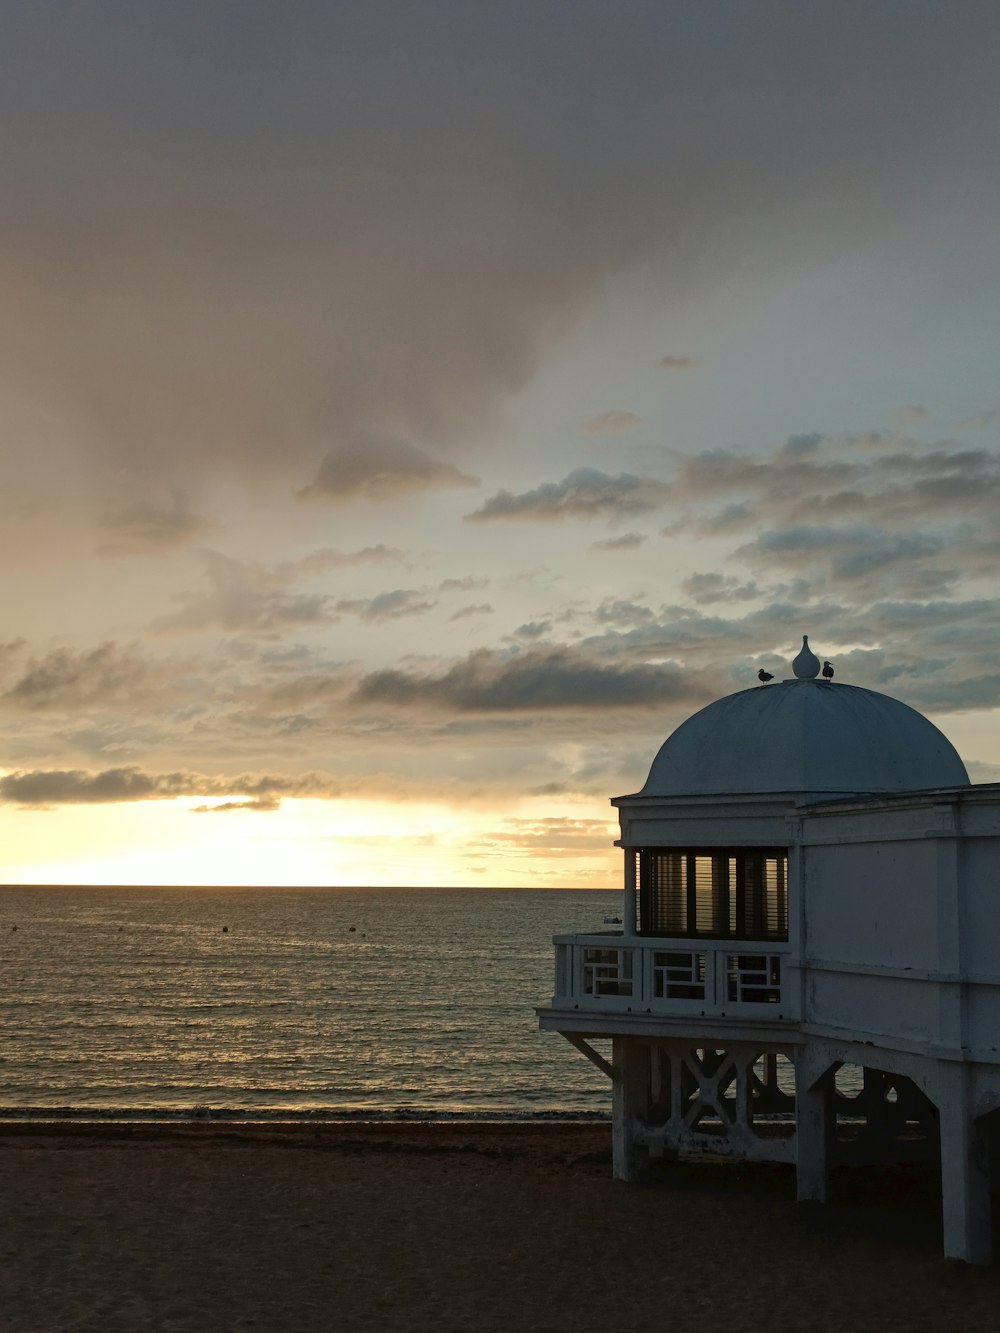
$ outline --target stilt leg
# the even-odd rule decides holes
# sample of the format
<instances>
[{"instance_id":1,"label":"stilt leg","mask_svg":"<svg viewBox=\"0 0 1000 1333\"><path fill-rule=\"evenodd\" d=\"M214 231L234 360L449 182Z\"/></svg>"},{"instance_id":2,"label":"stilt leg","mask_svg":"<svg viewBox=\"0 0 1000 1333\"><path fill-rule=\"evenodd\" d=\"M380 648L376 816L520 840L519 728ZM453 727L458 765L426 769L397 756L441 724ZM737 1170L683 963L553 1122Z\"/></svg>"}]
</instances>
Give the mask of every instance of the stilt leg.
<instances>
[{"instance_id":1,"label":"stilt leg","mask_svg":"<svg viewBox=\"0 0 1000 1333\"><path fill-rule=\"evenodd\" d=\"M612 1128L613 1174L615 1179L629 1181L637 1180L648 1159L648 1151L636 1143L636 1123L648 1113L650 1094L650 1051L648 1046L633 1039L624 1037L613 1037L613 1119Z\"/></svg>"},{"instance_id":2,"label":"stilt leg","mask_svg":"<svg viewBox=\"0 0 1000 1333\"><path fill-rule=\"evenodd\" d=\"M824 1075L811 1086L807 1086L808 1073L804 1067L802 1078L797 1075L796 1098L797 1181L797 1197L799 1201L827 1202L830 1148L833 1134L832 1100L829 1075Z\"/></svg>"},{"instance_id":3,"label":"stilt leg","mask_svg":"<svg viewBox=\"0 0 1000 1333\"><path fill-rule=\"evenodd\" d=\"M966 1096L959 1095L948 1099L940 1109L943 1245L945 1257L963 1260L975 1264L988 1264L992 1261L991 1208L988 1150L984 1129L971 1117Z\"/></svg>"}]
</instances>

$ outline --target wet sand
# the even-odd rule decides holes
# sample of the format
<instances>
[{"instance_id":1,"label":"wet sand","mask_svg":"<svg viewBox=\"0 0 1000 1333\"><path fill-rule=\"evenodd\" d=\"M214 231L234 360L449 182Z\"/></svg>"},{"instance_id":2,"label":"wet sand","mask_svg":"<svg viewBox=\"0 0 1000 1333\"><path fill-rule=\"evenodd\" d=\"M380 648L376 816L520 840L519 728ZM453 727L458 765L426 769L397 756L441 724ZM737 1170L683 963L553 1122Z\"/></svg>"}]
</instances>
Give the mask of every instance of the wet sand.
<instances>
[{"instance_id":1,"label":"wet sand","mask_svg":"<svg viewBox=\"0 0 1000 1333\"><path fill-rule=\"evenodd\" d=\"M54 1331L213 1333L217 1330L365 1331L404 1330L565 1333L612 1330L671 1333L718 1328L733 1333L815 1330L995 1333L1000 1326L1000 1269L980 1270L944 1263L940 1254L934 1177L917 1169L837 1172L832 1205L798 1207L790 1169L706 1163L665 1164L642 1186L612 1182L607 1125L451 1125L232 1126L217 1124L160 1127L0 1126L0 1328L6 1333Z\"/></svg>"}]
</instances>

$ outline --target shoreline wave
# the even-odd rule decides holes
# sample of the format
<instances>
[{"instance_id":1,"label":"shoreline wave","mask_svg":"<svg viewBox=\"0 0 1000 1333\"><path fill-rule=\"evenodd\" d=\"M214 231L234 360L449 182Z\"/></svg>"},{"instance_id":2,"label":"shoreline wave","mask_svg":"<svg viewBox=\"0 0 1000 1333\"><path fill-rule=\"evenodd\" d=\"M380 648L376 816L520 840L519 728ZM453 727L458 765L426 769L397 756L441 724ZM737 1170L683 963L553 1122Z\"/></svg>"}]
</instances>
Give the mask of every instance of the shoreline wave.
<instances>
[{"instance_id":1,"label":"shoreline wave","mask_svg":"<svg viewBox=\"0 0 1000 1333\"><path fill-rule=\"evenodd\" d=\"M81 1123L141 1122L146 1123L198 1123L208 1121L239 1124L308 1123L363 1123L382 1124L405 1123L573 1123L610 1124L610 1114L599 1112L542 1110L531 1112L507 1110L431 1110L402 1108L381 1110L340 1108L306 1109L215 1107L163 1108L124 1107L91 1108L65 1106L61 1107L0 1107L0 1124L28 1121L38 1123L71 1121Z\"/></svg>"}]
</instances>

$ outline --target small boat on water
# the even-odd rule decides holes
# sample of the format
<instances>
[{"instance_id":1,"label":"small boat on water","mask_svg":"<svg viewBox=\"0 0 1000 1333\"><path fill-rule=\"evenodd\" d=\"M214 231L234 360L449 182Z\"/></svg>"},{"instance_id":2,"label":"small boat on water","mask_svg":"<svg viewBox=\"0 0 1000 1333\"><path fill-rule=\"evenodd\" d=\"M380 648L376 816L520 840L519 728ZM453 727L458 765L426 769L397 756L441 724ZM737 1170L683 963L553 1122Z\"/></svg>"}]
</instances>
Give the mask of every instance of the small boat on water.
<instances>
[{"instance_id":1,"label":"small boat on water","mask_svg":"<svg viewBox=\"0 0 1000 1333\"><path fill-rule=\"evenodd\" d=\"M622 917L615 915L605 915L603 919L603 924L613 924L618 925L622 924Z\"/></svg>"}]
</instances>

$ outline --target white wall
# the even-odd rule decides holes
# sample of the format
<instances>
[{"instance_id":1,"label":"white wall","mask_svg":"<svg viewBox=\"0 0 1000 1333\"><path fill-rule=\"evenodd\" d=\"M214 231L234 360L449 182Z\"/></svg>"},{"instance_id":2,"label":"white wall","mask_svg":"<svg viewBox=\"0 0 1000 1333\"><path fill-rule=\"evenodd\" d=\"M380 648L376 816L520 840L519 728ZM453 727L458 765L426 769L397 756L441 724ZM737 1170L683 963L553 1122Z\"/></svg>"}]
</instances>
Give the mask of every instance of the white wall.
<instances>
[{"instance_id":1,"label":"white wall","mask_svg":"<svg viewBox=\"0 0 1000 1333\"><path fill-rule=\"evenodd\" d=\"M938 898L936 845L924 840L812 846L804 850L804 957L874 965L901 966L935 969L938 965Z\"/></svg>"},{"instance_id":2,"label":"white wall","mask_svg":"<svg viewBox=\"0 0 1000 1333\"><path fill-rule=\"evenodd\" d=\"M858 1039L909 1048L967 1053L977 1060L1000 1061L1000 789L971 789L966 792L940 792L821 807L803 813L799 824L801 877L803 1022L816 1027L856 1032Z\"/></svg>"}]
</instances>

